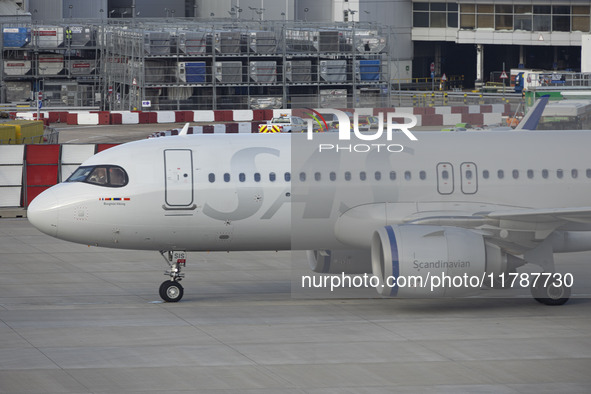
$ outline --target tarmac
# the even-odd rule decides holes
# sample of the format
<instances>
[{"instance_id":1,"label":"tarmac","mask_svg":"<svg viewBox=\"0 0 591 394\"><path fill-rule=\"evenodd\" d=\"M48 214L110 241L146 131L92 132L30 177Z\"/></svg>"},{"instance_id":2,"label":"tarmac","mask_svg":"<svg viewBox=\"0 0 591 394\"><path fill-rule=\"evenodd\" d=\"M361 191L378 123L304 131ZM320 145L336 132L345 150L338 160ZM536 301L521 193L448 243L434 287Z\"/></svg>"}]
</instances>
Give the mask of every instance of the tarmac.
<instances>
[{"instance_id":1,"label":"tarmac","mask_svg":"<svg viewBox=\"0 0 591 394\"><path fill-rule=\"evenodd\" d=\"M431 300L376 299L296 299L290 295L292 258L305 262L304 252L191 253L184 281L185 295L181 303L161 303L157 287L164 278L165 263L157 253L104 249L58 241L35 230L25 218L0 219L0 393L246 393L393 393L478 393L588 393L591 387L591 300L575 298L562 307L546 307L528 297Z\"/></svg>"},{"instance_id":2,"label":"tarmac","mask_svg":"<svg viewBox=\"0 0 591 394\"><path fill-rule=\"evenodd\" d=\"M591 302L587 285L579 289L567 304L557 307L543 306L527 296L512 298L421 299L350 298L346 299L304 299L291 296L293 262L306 264L304 252L190 253L184 281L185 295L180 303L163 303L157 293L166 265L157 252L104 249L64 242L42 234L22 218L0 218L0 393L119 393L395 393L589 393L591 389ZM557 266L587 280L591 252L556 256Z\"/></svg>"}]
</instances>

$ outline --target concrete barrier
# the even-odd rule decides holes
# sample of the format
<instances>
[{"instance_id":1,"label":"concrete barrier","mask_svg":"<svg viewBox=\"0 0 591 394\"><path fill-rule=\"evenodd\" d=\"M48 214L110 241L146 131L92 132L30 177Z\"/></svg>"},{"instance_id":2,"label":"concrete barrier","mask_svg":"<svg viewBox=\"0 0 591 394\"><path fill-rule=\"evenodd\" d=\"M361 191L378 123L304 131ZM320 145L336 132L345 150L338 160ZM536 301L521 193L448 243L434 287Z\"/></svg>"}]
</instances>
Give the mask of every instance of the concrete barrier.
<instances>
[{"instance_id":1,"label":"concrete barrier","mask_svg":"<svg viewBox=\"0 0 591 394\"><path fill-rule=\"evenodd\" d=\"M122 124L139 124L139 114L136 112L123 111L125 112L121 112L122 120Z\"/></svg>"},{"instance_id":2,"label":"concrete barrier","mask_svg":"<svg viewBox=\"0 0 591 394\"><path fill-rule=\"evenodd\" d=\"M443 125L450 126L454 126L462 121L462 114L456 113L458 114L454 114L450 113L451 114L443 114Z\"/></svg>"},{"instance_id":3,"label":"concrete barrier","mask_svg":"<svg viewBox=\"0 0 591 394\"><path fill-rule=\"evenodd\" d=\"M483 116L483 123L486 125L490 125L502 123L502 114L500 113L484 113Z\"/></svg>"},{"instance_id":4,"label":"concrete barrier","mask_svg":"<svg viewBox=\"0 0 591 394\"><path fill-rule=\"evenodd\" d=\"M99 114L97 113L79 113L78 115L77 124L80 125L98 125L99 123Z\"/></svg>"},{"instance_id":5,"label":"concrete barrier","mask_svg":"<svg viewBox=\"0 0 591 394\"><path fill-rule=\"evenodd\" d=\"M157 123L175 123L176 118L175 111L156 111L157 117Z\"/></svg>"},{"instance_id":6,"label":"concrete barrier","mask_svg":"<svg viewBox=\"0 0 591 394\"><path fill-rule=\"evenodd\" d=\"M212 110L197 110L192 112L194 112L194 122L213 122L215 119L214 111Z\"/></svg>"},{"instance_id":7,"label":"concrete barrier","mask_svg":"<svg viewBox=\"0 0 591 394\"><path fill-rule=\"evenodd\" d=\"M251 133L252 127L250 122L242 122L238 123L238 133Z\"/></svg>"},{"instance_id":8,"label":"concrete barrier","mask_svg":"<svg viewBox=\"0 0 591 394\"><path fill-rule=\"evenodd\" d=\"M233 121L237 122L246 121L250 121L254 120L254 115L252 110L236 110L234 111L233 112Z\"/></svg>"}]
</instances>

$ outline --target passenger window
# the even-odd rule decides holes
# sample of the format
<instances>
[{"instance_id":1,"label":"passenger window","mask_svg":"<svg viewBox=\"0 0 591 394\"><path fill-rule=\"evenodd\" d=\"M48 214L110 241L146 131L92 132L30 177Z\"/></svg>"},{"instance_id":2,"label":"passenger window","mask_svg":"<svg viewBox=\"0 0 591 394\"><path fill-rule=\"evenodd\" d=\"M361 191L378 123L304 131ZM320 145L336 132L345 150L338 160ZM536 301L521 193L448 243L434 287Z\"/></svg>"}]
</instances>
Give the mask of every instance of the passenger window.
<instances>
[{"instance_id":1,"label":"passenger window","mask_svg":"<svg viewBox=\"0 0 591 394\"><path fill-rule=\"evenodd\" d=\"M563 175L563 171L562 169L558 169L557 172L557 178L562 179L564 174Z\"/></svg>"},{"instance_id":2,"label":"passenger window","mask_svg":"<svg viewBox=\"0 0 591 394\"><path fill-rule=\"evenodd\" d=\"M336 179L336 173L334 172L330 172L329 177L330 181L335 181Z\"/></svg>"},{"instance_id":3,"label":"passenger window","mask_svg":"<svg viewBox=\"0 0 591 394\"><path fill-rule=\"evenodd\" d=\"M254 177L255 182L260 182L261 180L261 175L260 173L256 173L255 172Z\"/></svg>"},{"instance_id":4,"label":"passenger window","mask_svg":"<svg viewBox=\"0 0 591 394\"><path fill-rule=\"evenodd\" d=\"M306 174L303 172L302 171L299 175L300 182L301 181L303 182L306 181Z\"/></svg>"},{"instance_id":5,"label":"passenger window","mask_svg":"<svg viewBox=\"0 0 591 394\"><path fill-rule=\"evenodd\" d=\"M230 182L230 174L228 173L224 173L224 181L226 182Z\"/></svg>"},{"instance_id":6,"label":"passenger window","mask_svg":"<svg viewBox=\"0 0 591 394\"><path fill-rule=\"evenodd\" d=\"M449 172L447 170L443 170L445 171L442 171L441 175L443 180L448 180L449 178Z\"/></svg>"},{"instance_id":7,"label":"passenger window","mask_svg":"<svg viewBox=\"0 0 591 394\"><path fill-rule=\"evenodd\" d=\"M360 171L360 179L361 181L365 181L366 179L366 172L362 171L361 173Z\"/></svg>"},{"instance_id":8,"label":"passenger window","mask_svg":"<svg viewBox=\"0 0 591 394\"><path fill-rule=\"evenodd\" d=\"M396 181L396 173L395 171L391 171L390 174L390 180L394 181L395 179Z\"/></svg>"},{"instance_id":9,"label":"passenger window","mask_svg":"<svg viewBox=\"0 0 591 394\"><path fill-rule=\"evenodd\" d=\"M239 176L239 181L241 182L245 182L246 177L244 173L240 173Z\"/></svg>"},{"instance_id":10,"label":"passenger window","mask_svg":"<svg viewBox=\"0 0 591 394\"><path fill-rule=\"evenodd\" d=\"M270 172L272 173L269 173L269 179L271 182L275 182L276 178L276 174L274 172Z\"/></svg>"},{"instance_id":11,"label":"passenger window","mask_svg":"<svg viewBox=\"0 0 591 394\"><path fill-rule=\"evenodd\" d=\"M405 180L410 181L411 179L411 173L410 171L406 171L404 174Z\"/></svg>"},{"instance_id":12,"label":"passenger window","mask_svg":"<svg viewBox=\"0 0 591 394\"><path fill-rule=\"evenodd\" d=\"M286 182L290 182L291 178L291 174L288 172L287 171L284 175L284 179Z\"/></svg>"},{"instance_id":13,"label":"passenger window","mask_svg":"<svg viewBox=\"0 0 591 394\"><path fill-rule=\"evenodd\" d=\"M514 179L518 179L519 177L519 171L517 170L513 170L512 173L512 175Z\"/></svg>"},{"instance_id":14,"label":"passenger window","mask_svg":"<svg viewBox=\"0 0 591 394\"><path fill-rule=\"evenodd\" d=\"M576 169L572 169L571 172L571 177L574 179L578 178L578 170Z\"/></svg>"},{"instance_id":15,"label":"passenger window","mask_svg":"<svg viewBox=\"0 0 591 394\"><path fill-rule=\"evenodd\" d=\"M488 170L484 170L483 173L483 177L484 179L488 179L490 175Z\"/></svg>"},{"instance_id":16,"label":"passenger window","mask_svg":"<svg viewBox=\"0 0 591 394\"><path fill-rule=\"evenodd\" d=\"M215 181L215 174L211 173L210 173L208 177L208 179L210 183L214 183Z\"/></svg>"},{"instance_id":17,"label":"passenger window","mask_svg":"<svg viewBox=\"0 0 591 394\"><path fill-rule=\"evenodd\" d=\"M586 174L587 178L591 178L591 169L587 169L586 172Z\"/></svg>"},{"instance_id":18,"label":"passenger window","mask_svg":"<svg viewBox=\"0 0 591 394\"><path fill-rule=\"evenodd\" d=\"M419 176L421 180L425 180L426 178L426 172L424 171L420 171ZM470 172L470 180L472 177L472 171L468 171Z\"/></svg>"},{"instance_id":19,"label":"passenger window","mask_svg":"<svg viewBox=\"0 0 591 394\"><path fill-rule=\"evenodd\" d=\"M351 174L348 170L347 172L345 172L344 176L346 181L350 181L351 179Z\"/></svg>"},{"instance_id":20,"label":"passenger window","mask_svg":"<svg viewBox=\"0 0 591 394\"><path fill-rule=\"evenodd\" d=\"M381 172L377 171L376 171L374 175L376 181L380 181L381 179Z\"/></svg>"},{"instance_id":21,"label":"passenger window","mask_svg":"<svg viewBox=\"0 0 591 394\"><path fill-rule=\"evenodd\" d=\"M466 180L471 180L473 176L473 174L471 170L467 170L465 173Z\"/></svg>"},{"instance_id":22,"label":"passenger window","mask_svg":"<svg viewBox=\"0 0 591 394\"><path fill-rule=\"evenodd\" d=\"M534 171L530 169L527 172L527 176L529 179L533 179L534 175Z\"/></svg>"},{"instance_id":23,"label":"passenger window","mask_svg":"<svg viewBox=\"0 0 591 394\"><path fill-rule=\"evenodd\" d=\"M503 179L504 177L504 171L502 170L498 170L498 174L497 174L499 179Z\"/></svg>"},{"instance_id":24,"label":"passenger window","mask_svg":"<svg viewBox=\"0 0 591 394\"><path fill-rule=\"evenodd\" d=\"M549 171L547 169L543 169L542 172L542 176L545 180L546 179L549 177Z\"/></svg>"},{"instance_id":25,"label":"passenger window","mask_svg":"<svg viewBox=\"0 0 591 394\"><path fill-rule=\"evenodd\" d=\"M320 181L321 179L321 174L320 172L316 172L314 175L315 181Z\"/></svg>"}]
</instances>

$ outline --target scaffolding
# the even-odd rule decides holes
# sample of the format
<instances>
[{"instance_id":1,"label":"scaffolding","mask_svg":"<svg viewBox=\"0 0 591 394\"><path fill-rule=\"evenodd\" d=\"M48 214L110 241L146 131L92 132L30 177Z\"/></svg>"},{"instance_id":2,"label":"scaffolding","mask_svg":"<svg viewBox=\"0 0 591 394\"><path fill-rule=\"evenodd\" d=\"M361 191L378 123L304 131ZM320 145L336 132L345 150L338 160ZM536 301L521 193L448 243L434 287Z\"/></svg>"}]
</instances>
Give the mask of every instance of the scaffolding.
<instances>
[{"instance_id":1,"label":"scaffolding","mask_svg":"<svg viewBox=\"0 0 591 394\"><path fill-rule=\"evenodd\" d=\"M29 93L39 90L47 91L48 86L58 82L66 97L74 96L75 100L66 100L60 95L62 105L98 105L105 110L169 110L331 107L343 108L360 107L388 107L390 91L390 70L394 64L388 52L389 31L387 27L366 23L343 23L323 24L308 22L173 19L164 22L138 18L131 20L78 21L74 24L58 23L48 26L4 24L1 70L5 83L22 82L21 91L26 91L26 82L31 85ZM30 41L26 40L28 30Z\"/></svg>"},{"instance_id":2,"label":"scaffolding","mask_svg":"<svg viewBox=\"0 0 591 394\"><path fill-rule=\"evenodd\" d=\"M18 104L35 102L38 98L38 92L42 93L42 106L98 106L100 99L101 63L100 49L97 43L98 24L89 22L77 23L46 24L7 22L1 26L0 55L0 73L2 77L1 93L0 98L3 103L9 102Z\"/></svg>"}]
</instances>

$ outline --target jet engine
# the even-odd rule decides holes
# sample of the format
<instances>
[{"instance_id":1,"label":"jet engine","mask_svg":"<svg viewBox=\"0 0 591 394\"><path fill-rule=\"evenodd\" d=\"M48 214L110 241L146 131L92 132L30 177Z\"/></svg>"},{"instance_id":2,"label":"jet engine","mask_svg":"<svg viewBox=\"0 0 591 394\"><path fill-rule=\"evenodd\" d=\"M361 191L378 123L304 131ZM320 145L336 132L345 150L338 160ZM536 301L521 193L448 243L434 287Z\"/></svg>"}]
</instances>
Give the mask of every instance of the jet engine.
<instances>
[{"instance_id":1,"label":"jet engine","mask_svg":"<svg viewBox=\"0 0 591 394\"><path fill-rule=\"evenodd\" d=\"M344 272L346 274L357 274L370 273L372 270L371 255L369 250L308 250L307 254L310 267L314 272L319 273L340 274Z\"/></svg>"},{"instance_id":2,"label":"jet engine","mask_svg":"<svg viewBox=\"0 0 591 394\"><path fill-rule=\"evenodd\" d=\"M463 228L419 225L394 225L381 228L373 234L371 249L372 272L379 280L377 288L379 294L386 296L413 297L446 297L463 296L477 293L480 288L492 284L491 279L507 271L507 256L498 246L486 242L481 234Z\"/></svg>"}]
</instances>

